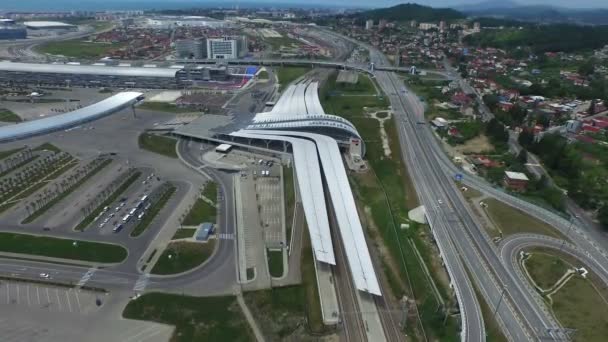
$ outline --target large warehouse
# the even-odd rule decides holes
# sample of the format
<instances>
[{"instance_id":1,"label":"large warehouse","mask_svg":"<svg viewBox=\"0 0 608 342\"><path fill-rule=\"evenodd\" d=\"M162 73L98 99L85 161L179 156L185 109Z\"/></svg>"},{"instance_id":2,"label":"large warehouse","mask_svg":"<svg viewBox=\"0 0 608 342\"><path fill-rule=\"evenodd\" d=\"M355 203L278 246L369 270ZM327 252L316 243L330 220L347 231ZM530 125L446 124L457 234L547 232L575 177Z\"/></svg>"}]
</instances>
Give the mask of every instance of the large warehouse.
<instances>
[{"instance_id":1,"label":"large warehouse","mask_svg":"<svg viewBox=\"0 0 608 342\"><path fill-rule=\"evenodd\" d=\"M194 85L198 82L217 81L225 81L229 76L226 67L219 67L199 66L191 69L175 68L147 67L114 66L96 65L52 64L18 63L3 61L0 65L0 84L10 84L56 85L92 87L150 88L157 88L166 89L179 88L186 85Z\"/></svg>"}]
</instances>

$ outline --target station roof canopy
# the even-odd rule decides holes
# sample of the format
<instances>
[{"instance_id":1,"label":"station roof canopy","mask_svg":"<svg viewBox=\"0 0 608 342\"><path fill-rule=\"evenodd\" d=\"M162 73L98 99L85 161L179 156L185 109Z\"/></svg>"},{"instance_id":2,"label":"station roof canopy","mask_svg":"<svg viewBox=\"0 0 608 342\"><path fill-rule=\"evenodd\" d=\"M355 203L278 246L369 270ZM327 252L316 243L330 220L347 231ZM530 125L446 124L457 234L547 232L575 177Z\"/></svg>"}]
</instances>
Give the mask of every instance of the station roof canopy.
<instances>
[{"instance_id":1,"label":"station roof canopy","mask_svg":"<svg viewBox=\"0 0 608 342\"><path fill-rule=\"evenodd\" d=\"M86 107L67 113L36 120L0 127L0 142L4 142L21 139L37 135L44 134L59 130L71 128L80 124L91 121L116 112L137 101L144 95L138 92L121 92L111 97Z\"/></svg>"},{"instance_id":2,"label":"station roof canopy","mask_svg":"<svg viewBox=\"0 0 608 342\"><path fill-rule=\"evenodd\" d=\"M176 74L179 69L163 68L126 67L105 66L93 65L79 65L57 64L19 63L4 61L0 62L0 72L46 73L63 74L72 74L77 75L81 74L88 75L113 76L132 77L152 77L175 78Z\"/></svg>"}]
</instances>

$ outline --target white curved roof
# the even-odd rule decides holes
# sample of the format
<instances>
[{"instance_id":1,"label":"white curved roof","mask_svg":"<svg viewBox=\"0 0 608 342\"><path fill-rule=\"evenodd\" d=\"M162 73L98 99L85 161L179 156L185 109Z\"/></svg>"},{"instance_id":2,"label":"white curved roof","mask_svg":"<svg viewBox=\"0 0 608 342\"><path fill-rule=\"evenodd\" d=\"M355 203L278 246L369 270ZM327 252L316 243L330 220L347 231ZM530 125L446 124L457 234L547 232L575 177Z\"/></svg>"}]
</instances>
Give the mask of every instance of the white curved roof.
<instances>
[{"instance_id":1,"label":"white curved roof","mask_svg":"<svg viewBox=\"0 0 608 342\"><path fill-rule=\"evenodd\" d=\"M292 115L305 116L317 114L325 114L318 97L318 82L302 82L300 83L290 85L284 92L270 112L257 114L259 115L269 117L278 117L286 115Z\"/></svg>"},{"instance_id":2,"label":"white curved roof","mask_svg":"<svg viewBox=\"0 0 608 342\"><path fill-rule=\"evenodd\" d=\"M230 135L246 138L273 140L289 142L292 145L294 157L294 162L300 194L315 257L319 261L335 265L335 258L329 226L327 210L325 203L325 197L316 148L315 144L307 140L274 135L265 135L255 134L245 130L234 132Z\"/></svg>"},{"instance_id":3,"label":"white curved roof","mask_svg":"<svg viewBox=\"0 0 608 342\"><path fill-rule=\"evenodd\" d=\"M11 72L45 73L64 74L76 74L110 76L135 77L152 77L175 78L178 69L164 68L125 67L108 66L88 65L51 64L24 63L20 63L5 61L0 61L0 71Z\"/></svg>"},{"instance_id":4,"label":"white curved roof","mask_svg":"<svg viewBox=\"0 0 608 342\"><path fill-rule=\"evenodd\" d=\"M312 140L316 144L331 199L332 206L335 213L340 233L345 249L350 269L354 279L356 287L360 290L377 295L381 295L380 286L372 263L355 202L344 166L338 144L333 138L319 134L299 132L267 131L251 131L251 133L265 138L269 136L286 135L308 139ZM323 202L322 198L316 201ZM299 175L300 169L296 169ZM294 159L299 158L294 155Z\"/></svg>"},{"instance_id":5,"label":"white curved roof","mask_svg":"<svg viewBox=\"0 0 608 342\"><path fill-rule=\"evenodd\" d=\"M90 121L94 120L117 111L135 102L143 94L138 92L121 92L111 97L86 107L67 113L41 119L24 122L12 125L4 126L0 127L0 142L15 140L41 134L49 133L56 130L65 129Z\"/></svg>"}]
</instances>

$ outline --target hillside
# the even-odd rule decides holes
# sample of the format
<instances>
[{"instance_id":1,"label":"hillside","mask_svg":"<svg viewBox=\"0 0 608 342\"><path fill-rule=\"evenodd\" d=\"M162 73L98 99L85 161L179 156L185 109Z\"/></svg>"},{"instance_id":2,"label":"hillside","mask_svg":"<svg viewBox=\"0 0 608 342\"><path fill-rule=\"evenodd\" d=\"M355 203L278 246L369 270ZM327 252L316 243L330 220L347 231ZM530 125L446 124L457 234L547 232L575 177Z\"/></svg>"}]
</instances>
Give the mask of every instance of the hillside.
<instances>
[{"instance_id":1,"label":"hillside","mask_svg":"<svg viewBox=\"0 0 608 342\"><path fill-rule=\"evenodd\" d=\"M448 20L464 19L465 15L462 13L452 9L446 8L435 8L414 4L406 3L408 4L402 4L391 7L372 10L362 12L352 15L355 18L363 20L370 19L376 20L383 19L391 21L407 21L414 20L422 22L426 21L433 22L443 20L450 21Z\"/></svg>"}]
</instances>

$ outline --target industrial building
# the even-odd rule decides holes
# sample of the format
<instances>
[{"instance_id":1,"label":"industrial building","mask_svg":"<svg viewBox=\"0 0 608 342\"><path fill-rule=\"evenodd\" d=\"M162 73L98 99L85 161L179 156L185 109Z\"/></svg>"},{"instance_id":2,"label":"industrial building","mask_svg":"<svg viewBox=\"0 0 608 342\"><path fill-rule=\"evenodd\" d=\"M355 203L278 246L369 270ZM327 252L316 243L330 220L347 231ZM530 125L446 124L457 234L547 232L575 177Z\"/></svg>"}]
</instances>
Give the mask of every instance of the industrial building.
<instances>
[{"instance_id":1,"label":"industrial building","mask_svg":"<svg viewBox=\"0 0 608 342\"><path fill-rule=\"evenodd\" d=\"M23 23L27 29L32 30L76 30L77 26L61 22L53 21L27 21Z\"/></svg>"},{"instance_id":2,"label":"industrial building","mask_svg":"<svg viewBox=\"0 0 608 342\"><path fill-rule=\"evenodd\" d=\"M148 18L146 22L146 26L154 28L163 28L168 29L178 27L198 27L221 28L228 26L228 22L224 21L202 16L160 16L152 18Z\"/></svg>"},{"instance_id":3,"label":"industrial building","mask_svg":"<svg viewBox=\"0 0 608 342\"><path fill-rule=\"evenodd\" d=\"M92 65L54 64L17 63L4 61L0 63L0 84L13 85L21 84L44 85L53 85L91 87L151 88L156 89L172 89L198 85L204 82L217 81L227 81L232 77L225 66L195 66L171 68Z\"/></svg>"},{"instance_id":4,"label":"industrial building","mask_svg":"<svg viewBox=\"0 0 608 342\"><path fill-rule=\"evenodd\" d=\"M27 39L27 30L25 26L16 24L14 20L10 19L0 19L0 40L4 40Z\"/></svg>"}]
</instances>

